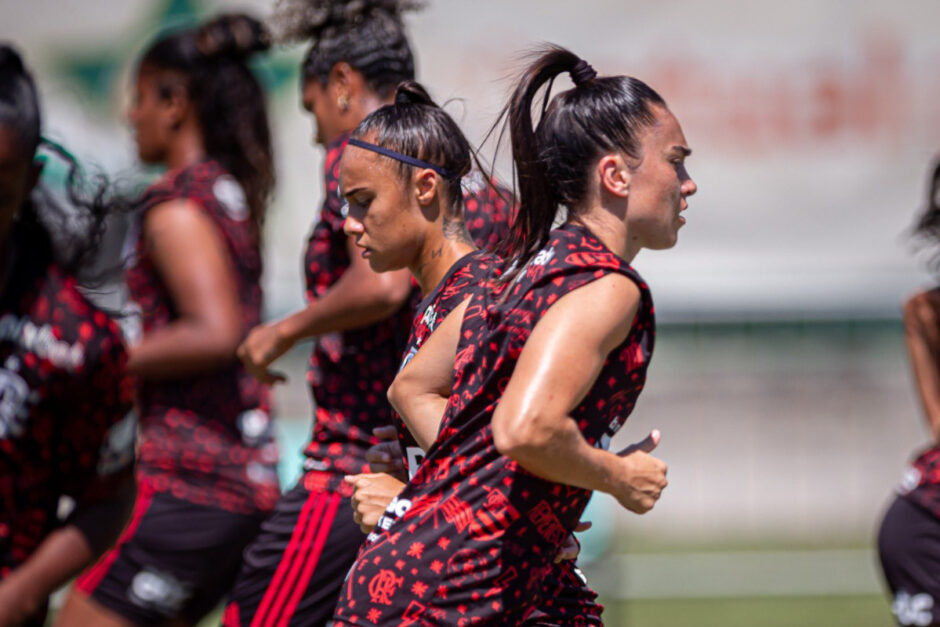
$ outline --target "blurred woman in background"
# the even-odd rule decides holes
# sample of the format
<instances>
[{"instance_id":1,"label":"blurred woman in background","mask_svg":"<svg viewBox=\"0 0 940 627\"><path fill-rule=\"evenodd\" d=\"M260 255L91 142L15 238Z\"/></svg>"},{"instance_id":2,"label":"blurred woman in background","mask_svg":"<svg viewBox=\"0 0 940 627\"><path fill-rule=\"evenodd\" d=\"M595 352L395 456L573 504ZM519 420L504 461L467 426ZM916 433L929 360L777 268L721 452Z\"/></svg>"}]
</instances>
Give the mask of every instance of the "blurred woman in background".
<instances>
[{"instance_id":1,"label":"blurred woman in background","mask_svg":"<svg viewBox=\"0 0 940 627\"><path fill-rule=\"evenodd\" d=\"M916 457L899 484L898 492L883 519L878 536L878 547L882 568L893 598L892 611L900 625L940 625L940 289L935 288L915 295L904 304L903 314L906 342L917 389L931 437L931 444ZM936 245L940 239L940 160L935 165L927 190L927 205L918 222L915 234L928 244ZM939 257L935 255L931 265L935 271Z\"/></svg>"},{"instance_id":2,"label":"blurred woman in background","mask_svg":"<svg viewBox=\"0 0 940 627\"><path fill-rule=\"evenodd\" d=\"M129 116L142 162L165 165L169 171L145 192L141 202L139 239L127 282L143 316L143 339L131 352L128 369L140 378L139 399L141 414L137 500L132 518L116 546L80 577L59 618L62 625L156 625L171 621L192 625L216 605L233 582L241 560L241 552L279 496L267 387L246 373L234 352L247 331L261 320L261 225L275 177L263 91L245 63L250 55L269 46L260 23L244 15L223 15L201 26L160 37L144 53L137 68L135 98Z\"/></svg>"},{"instance_id":3,"label":"blurred woman in background","mask_svg":"<svg viewBox=\"0 0 940 627\"><path fill-rule=\"evenodd\" d=\"M33 79L15 50L6 44L0 45L0 400L0 625L44 625L47 597L113 543L133 503L133 466L136 419L132 411L133 385L125 370L127 356L118 326L79 292L75 276L95 251L106 218L113 208L101 187L90 200L82 193L74 159L55 145L41 140L40 105ZM39 216L50 208L38 206L45 196L35 189L43 166L36 156L41 145L68 163L68 200L84 230L74 235L60 233L54 241ZM73 498L75 506L62 523L56 515L61 495Z\"/></svg>"},{"instance_id":4,"label":"blurred woman in background","mask_svg":"<svg viewBox=\"0 0 940 627\"><path fill-rule=\"evenodd\" d=\"M347 212L339 193L339 163L352 130L370 113L392 102L397 84L414 78L414 59L401 16L419 5L408 0L290 0L280 3L274 22L285 41L310 41L301 69L303 104L316 120L316 143L324 145L324 202L305 249L306 307L282 319L254 329L238 351L247 368L263 381L274 382L280 377L268 367L301 339L316 338L309 364L308 380L316 408L312 437L305 449L304 473L296 485L286 493L245 554L245 561L222 620L226 626L264 624L321 625L330 619L342 583L364 537L348 510L352 487L343 477L369 471L368 450L379 441L372 430L392 424L386 391L398 368L418 297L407 269L377 273L352 237L342 230ZM474 234L485 243L498 241L506 231L509 202L484 185L464 205L473 214Z\"/></svg>"}]
</instances>

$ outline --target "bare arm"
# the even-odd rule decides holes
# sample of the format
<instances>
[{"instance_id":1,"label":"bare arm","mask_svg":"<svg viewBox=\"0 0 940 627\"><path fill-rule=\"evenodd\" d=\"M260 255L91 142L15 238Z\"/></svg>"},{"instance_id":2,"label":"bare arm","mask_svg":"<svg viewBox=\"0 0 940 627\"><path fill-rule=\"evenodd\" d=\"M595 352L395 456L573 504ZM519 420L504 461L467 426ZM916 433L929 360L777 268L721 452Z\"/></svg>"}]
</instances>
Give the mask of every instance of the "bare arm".
<instances>
[{"instance_id":1,"label":"bare arm","mask_svg":"<svg viewBox=\"0 0 940 627\"><path fill-rule=\"evenodd\" d=\"M421 448L427 451L437 437L441 421L450 396L453 379L453 370L460 330L469 297L448 314L425 342L415 356L398 374L388 390L389 401L402 418Z\"/></svg>"},{"instance_id":2,"label":"bare arm","mask_svg":"<svg viewBox=\"0 0 940 627\"><path fill-rule=\"evenodd\" d=\"M224 242L211 220L189 201L181 200L159 205L148 212L144 225L145 242L154 264L169 292L178 316L166 327L145 335L140 344L130 354L127 371L145 378L163 378L209 370L234 359L235 351L242 334L240 310L234 273Z\"/></svg>"},{"instance_id":3,"label":"bare arm","mask_svg":"<svg viewBox=\"0 0 940 627\"><path fill-rule=\"evenodd\" d=\"M940 290L932 290L917 294L909 299L904 306L904 317L905 337L918 395L922 404L927 422L935 442L940 442Z\"/></svg>"},{"instance_id":4,"label":"bare arm","mask_svg":"<svg viewBox=\"0 0 940 627\"><path fill-rule=\"evenodd\" d=\"M593 447L585 440L570 413L584 398L594 383L609 353L625 339L638 309L640 294L635 284L624 276L611 274L564 296L554 304L538 323L525 344L512 376L492 418L494 443L501 453L515 460L527 470L548 480L612 494L627 508L638 513L649 511L666 485L665 464L647 454L650 446L633 448L622 456ZM585 302L592 303L590 323L586 323L583 315Z\"/></svg>"},{"instance_id":5,"label":"bare arm","mask_svg":"<svg viewBox=\"0 0 940 627\"><path fill-rule=\"evenodd\" d=\"M69 520L75 523L67 524L49 534L30 557L0 582L0 626L17 625L36 613L52 593L84 569L116 539L133 502L134 492L133 474L127 473L128 481L108 499L90 503L78 505ZM90 533L82 528L90 525L104 525Z\"/></svg>"},{"instance_id":6,"label":"bare arm","mask_svg":"<svg viewBox=\"0 0 940 627\"><path fill-rule=\"evenodd\" d=\"M252 374L263 381L271 382L283 378L268 370L268 366L300 340L330 332L344 331L363 327L384 320L397 311L405 302L411 291L410 272L405 269L380 274L373 271L351 238L347 238L346 244L350 259L350 265L337 282L320 298L310 303L304 308L278 321L255 327L238 349L238 355Z\"/></svg>"}]
</instances>

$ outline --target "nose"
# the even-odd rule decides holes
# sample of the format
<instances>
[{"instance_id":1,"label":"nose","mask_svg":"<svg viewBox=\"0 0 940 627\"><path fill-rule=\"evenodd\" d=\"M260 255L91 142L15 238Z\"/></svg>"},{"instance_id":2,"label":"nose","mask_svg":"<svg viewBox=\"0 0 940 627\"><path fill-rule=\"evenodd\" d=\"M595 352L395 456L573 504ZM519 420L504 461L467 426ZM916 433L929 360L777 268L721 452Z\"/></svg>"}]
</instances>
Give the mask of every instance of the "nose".
<instances>
[{"instance_id":1,"label":"nose","mask_svg":"<svg viewBox=\"0 0 940 627\"><path fill-rule=\"evenodd\" d=\"M681 186L681 192L684 197L687 197L693 195L697 192L697 185L688 173L688 172L683 169L684 179Z\"/></svg>"},{"instance_id":2,"label":"nose","mask_svg":"<svg viewBox=\"0 0 940 627\"><path fill-rule=\"evenodd\" d=\"M348 236L353 236L362 234L364 229L361 221L350 215L345 218L343 225L343 231Z\"/></svg>"}]
</instances>

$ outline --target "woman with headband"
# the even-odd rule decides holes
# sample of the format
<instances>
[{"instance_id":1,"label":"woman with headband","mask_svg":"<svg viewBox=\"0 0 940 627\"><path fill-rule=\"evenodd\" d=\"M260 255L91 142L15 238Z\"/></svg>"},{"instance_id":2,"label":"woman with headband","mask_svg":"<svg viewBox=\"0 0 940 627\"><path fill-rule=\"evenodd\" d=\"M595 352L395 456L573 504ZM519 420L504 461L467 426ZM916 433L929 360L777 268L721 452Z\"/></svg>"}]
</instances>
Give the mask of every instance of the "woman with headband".
<instances>
[{"instance_id":1,"label":"woman with headband","mask_svg":"<svg viewBox=\"0 0 940 627\"><path fill-rule=\"evenodd\" d=\"M133 262L127 278L131 296L142 310L143 337L130 354L128 369L139 377L140 430L137 500L132 518L115 547L79 578L57 622L62 625L123 625L194 624L215 607L235 579L243 550L278 499L277 456L269 415L269 390L246 372L234 353L245 332L261 320L261 226L274 180L272 153L263 91L246 63L248 56L269 46L260 23L244 15L222 15L199 27L181 30L158 38L144 53L137 68L135 97L129 115L141 161L165 165L169 170L141 198L140 227Z\"/></svg>"},{"instance_id":2,"label":"woman with headband","mask_svg":"<svg viewBox=\"0 0 940 627\"><path fill-rule=\"evenodd\" d=\"M593 490L607 491L633 512L649 511L665 486L665 464L648 454L658 441L658 433L616 455L605 448L629 415L642 388L654 341L653 307L648 288L629 263L642 248L663 249L675 245L687 197L697 191L683 164L690 151L678 123L659 95L641 81L625 76L599 77L588 64L567 50L549 47L527 68L508 105L508 122L521 194L518 217L505 248L504 272L448 316L395 381L388 395L410 428L419 430L443 414L439 432L422 434L433 443L416 475L389 509L353 565L334 617L335 625L466 624L516 625L532 620L545 592L543 581L560 546L575 528ZM561 73L568 73L576 86L552 98L535 127L530 115L537 92ZM568 207L568 219L559 229L551 229L559 204Z\"/></svg>"},{"instance_id":3,"label":"woman with headband","mask_svg":"<svg viewBox=\"0 0 940 627\"><path fill-rule=\"evenodd\" d=\"M0 400L0 572L0 625L43 625L48 596L108 547L117 536L133 501L133 467L136 418L132 411L133 385L125 370L127 356L119 327L78 290L75 275L92 256L103 229L104 218L114 209L100 190L90 201L81 193L74 160L56 145L40 139L40 104L33 80L14 48L0 43ZM68 195L79 222L90 227L84 234L54 239L42 219L51 217L36 184L43 166L36 154L41 145L69 163ZM64 521L58 520L57 509L62 495L71 497L76 505Z\"/></svg>"},{"instance_id":4,"label":"woman with headband","mask_svg":"<svg viewBox=\"0 0 940 627\"><path fill-rule=\"evenodd\" d=\"M325 146L323 204L308 241L305 260L307 306L283 319L254 328L238 351L247 368L263 381L279 380L269 365L303 338L316 337L307 378L316 407L312 436L304 451L304 472L297 484L285 493L249 549L223 618L226 626L262 624L320 625L331 617L341 584L365 536L348 513L352 486L342 478L370 471L367 451L379 442L372 430L392 423L386 392L399 364L417 300L410 275L405 268L377 274L353 238L344 232L345 209L338 193L340 160L352 130L370 113L393 100L397 84L414 78L414 60L401 15L418 4L407 0L291 0L280 3L275 20L284 40L312 41L301 66L303 104L316 120L316 142ZM496 193L482 189L463 206L470 212L471 236L482 245L505 237L509 204Z\"/></svg>"},{"instance_id":5,"label":"woman with headband","mask_svg":"<svg viewBox=\"0 0 940 627\"><path fill-rule=\"evenodd\" d=\"M366 118L353 133L341 162L341 188L349 208L345 229L368 256L370 264L377 272L406 265L421 287L424 297L416 312L401 367L405 367L442 320L476 291L483 279L495 272L498 258L487 252L476 250L466 232L461 210L460 179L469 172L472 161L471 147L454 121L433 103L423 88L415 83L402 83L397 90L395 103L378 110ZM538 611L539 624L600 624L601 607L595 602L596 594L587 587L573 560L579 550L572 535L546 579L546 601ZM354 487L352 501L356 521L366 533L371 532L382 513L404 487L404 483L382 472L346 477ZM402 465L408 477L413 476L431 442L426 440L419 442L397 415L393 417L404 458ZM438 425L429 425L425 431L436 434Z\"/></svg>"}]
</instances>

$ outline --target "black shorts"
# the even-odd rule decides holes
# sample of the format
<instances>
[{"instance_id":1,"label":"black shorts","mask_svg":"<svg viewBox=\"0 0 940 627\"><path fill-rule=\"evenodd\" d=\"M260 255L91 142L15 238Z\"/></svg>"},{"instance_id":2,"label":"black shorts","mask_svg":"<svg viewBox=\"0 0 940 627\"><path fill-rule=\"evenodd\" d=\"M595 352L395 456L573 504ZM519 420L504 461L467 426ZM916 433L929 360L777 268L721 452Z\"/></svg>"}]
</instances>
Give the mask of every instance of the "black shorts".
<instances>
[{"instance_id":1,"label":"black shorts","mask_svg":"<svg viewBox=\"0 0 940 627\"><path fill-rule=\"evenodd\" d=\"M229 512L215 507L197 505L165 493L155 493L145 488L139 491L133 515L115 547L104 554L101 559L78 578L75 588L109 610L139 625L159 625L171 618L180 618L193 625L217 605L231 586L240 566L243 549L257 533L263 516L252 516Z\"/></svg>"},{"instance_id":2,"label":"black shorts","mask_svg":"<svg viewBox=\"0 0 940 627\"><path fill-rule=\"evenodd\" d=\"M245 551L244 560L221 623L226 627L307 626L326 625L332 616L342 584L366 537L354 520L349 500L333 492L310 492L304 487L302 478L295 487L281 497L272 515L263 523L261 532Z\"/></svg>"},{"instance_id":3,"label":"black shorts","mask_svg":"<svg viewBox=\"0 0 940 627\"><path fill-rule=\"evenodd\" d=\"M940 625L940 520L926 510L898 496L889 508L882 522L878 537L878 547L882 568L893 597L892 611L900 625L909 626Z\"/></svg>"}]
</instances>

